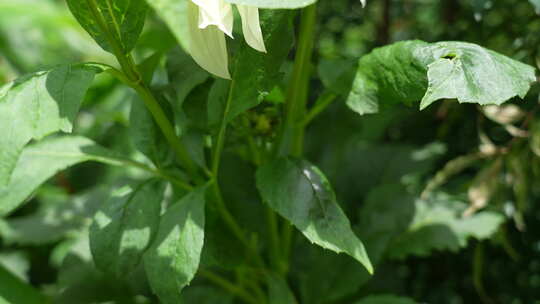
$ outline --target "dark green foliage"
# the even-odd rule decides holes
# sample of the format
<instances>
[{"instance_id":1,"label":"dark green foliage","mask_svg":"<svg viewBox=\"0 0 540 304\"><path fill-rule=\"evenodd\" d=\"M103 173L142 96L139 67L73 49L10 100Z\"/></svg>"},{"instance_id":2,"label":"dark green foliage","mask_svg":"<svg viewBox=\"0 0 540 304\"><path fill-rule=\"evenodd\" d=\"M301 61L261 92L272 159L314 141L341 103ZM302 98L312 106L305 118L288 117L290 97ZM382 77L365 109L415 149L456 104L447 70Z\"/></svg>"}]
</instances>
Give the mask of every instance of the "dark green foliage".
<instances>
[{"instance_id":1,"label":"dark green foliage","mask_svg":"<svg viewBox=\"0 0 540 304\"><path fill-rule=\"evenodd\" d=\"M198 22L206 15L191 0L0 0L0 303L72 303L291 304L534 303L540 299L539 259L540 133L536 71L540 41L539 1L512 0L370 1L346 0L224 0L222 8L232 5L224 28L233 25L232 40L213 25L204 30ZM214 57L208 62L227 63L232 80L218 79L199 66L195 45ZM281 9L259 9L266 54L249 47L258 31L255 18L248 22L239 15L257 15L242 4Z\"/></svg>"},{"instance_id":2,"label":"dark green foliage","mask_svg":"<svg viewBox=\"0 0 540 304\"><path fill-rule=\"evenodd\" d=\"M373 268L365 251L364 246L351 229L349 221L337 203L335 195L326 177L313 165L306 161L300 160L280 159L269 163L259 169L257 176L257 186L264 201L279 214L289 221L297 228L312 242L322 247L339 253L343 252L351 256L359 262L371 273Z\"/></svg>"},{"instance_id":3,"label":"dark green foliage","mask_svg":"<svg viewBox=\"0 0 540 304\"><path fill-rule=\"evenodd\" d=\"M143 28L148 7L145 0L68 0L67 3L72 13L83 27L95 40L104 50L112 53L120 51L125 54L130 52L135 46ZM116 42L121 50L116 50Z\"/></svg>"}]
</instances>

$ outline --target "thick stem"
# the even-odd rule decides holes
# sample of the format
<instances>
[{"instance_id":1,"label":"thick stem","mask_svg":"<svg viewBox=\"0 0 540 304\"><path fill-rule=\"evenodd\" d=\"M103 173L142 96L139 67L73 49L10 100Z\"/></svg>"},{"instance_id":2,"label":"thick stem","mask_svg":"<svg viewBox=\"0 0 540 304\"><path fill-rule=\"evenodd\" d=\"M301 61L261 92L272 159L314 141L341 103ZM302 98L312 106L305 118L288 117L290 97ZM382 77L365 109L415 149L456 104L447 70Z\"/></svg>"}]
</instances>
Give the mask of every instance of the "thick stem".
<instances>
[{"instance_id":1,"label":"thick stem","mask_svg":"<svg viewBox=\"0 0 540 304\"><path fill-rule=\"evenodd\" d=\"M305 114L308 92L309 81L311 73L311 60L313 52L315 30L316 14L316 4L303 8L300 27L299 42L296 55L291 82L287 92L287 102L285 112L285 121L281 128L278 138L277 149L276 151L278 156L292 155L298 157L303 153L303 146L304 126L298 123L302 120Z\"/></svg>"},{"instance_id":2,"label":"thick stem","mask_svg":"<svg viewBox=\"0 0 540 304\"><path fill-rule=\"evenodd\" d=\"M299 40L293 71L292 79L287 94L287 102L285 112L285 120L279 133L276 148L276 157L291 155L299 158L303 153L303 147L305 124L301 123L305 116L311 70L311 61L313 53L316 18L316 4L303 8L301 18ZM293 228L288 222L284 221L282 231L283 257L284 265L282 271L283 275L288 272L288 263L293 233Z\"/></svg>"},{"instance_id":3,"label":"thick stem","mask_svg":"<svg viewBox=\"0 0 540 304\"><path fill-rule=\"evenodd\" d=\"M270 260L272 267L282 273L285 270L283 269L282 256L280 250L279 231L277 223L277 217L275 212L267 206L266 211L267 219L268 231L270 238Z\"/></svg>"}]
</instances>

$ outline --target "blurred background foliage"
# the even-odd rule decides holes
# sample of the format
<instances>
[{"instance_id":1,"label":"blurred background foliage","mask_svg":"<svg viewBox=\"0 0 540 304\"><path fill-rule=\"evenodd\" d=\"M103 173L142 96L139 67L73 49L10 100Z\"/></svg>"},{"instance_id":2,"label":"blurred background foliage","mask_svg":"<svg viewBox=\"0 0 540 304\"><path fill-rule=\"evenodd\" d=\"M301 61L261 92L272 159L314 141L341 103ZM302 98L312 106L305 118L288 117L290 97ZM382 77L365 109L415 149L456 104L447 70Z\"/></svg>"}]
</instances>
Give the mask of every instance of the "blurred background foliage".
<instances>
[{"instance_id":1,"label":"blurred background foliage","mask_svg":"<svg viewBox=\"0 0 540 304\"><path fill-rule=\"evenodd\" d=\"M360 117L345 106L343 98L339 98L309 127L306 139L307 156L327 174L335 189L342 205L377 266L377 273L371 280L353 260L310 246L299 238L296 243L290 283L303 304L351 303L364 298L360 303L410 303L390 296L383 302L363 297L376 294L392 294L413 299L419 303L536 303L540 298L540 119L538 100L539 87L535 85L524 101L516 100L502 107L480 107L445 101L420 112L414 107L399 106L379 114ZM89 163L61 172L34 195L31 203L0 222L0 275L27 282L59 303L148 303L156 300L139 295L149 294L143 275L136 273L128 281L107 277L93 267L87 244L87 230L91 217L108 192L102 185L122 185L139 178L138 173ZM427 41L458 40L472 42L535 66L540 54L540 3L536 0L373 0L363 9L358 0L320 0L318 31L311 99L315 99L339 72L375 47L406 39L419 39ZM45 0L0 0L0 83L63 62L99 61L114 64L113 58L99 49L72 17L63 1ZM234 212L247 229L258 231L258 219L262 213L252 177L254 170L243 139L247 132L262 142L273 136L284 88L276 88L264 103L235 121L223 165L223 187ZM206 115L199 104L205 104L213 81L195 67L186 75L183 58L172 36L156 16L150 15L135 54L140 60L156 53L165 54L152 83L172 100L185 101L186 122L195 130L206 128ZM132 92L106 75L100 75L87 97L77 121L76 131L107 147L143 159L130 140L130 105L134 98ZM235 252L237 244L221 244L217 234L207 231L208 247L203 264L208 266L233 267L241 262ZM234 303L201 279L184 292L187 303Z\"/></svg>"}]
</instances>

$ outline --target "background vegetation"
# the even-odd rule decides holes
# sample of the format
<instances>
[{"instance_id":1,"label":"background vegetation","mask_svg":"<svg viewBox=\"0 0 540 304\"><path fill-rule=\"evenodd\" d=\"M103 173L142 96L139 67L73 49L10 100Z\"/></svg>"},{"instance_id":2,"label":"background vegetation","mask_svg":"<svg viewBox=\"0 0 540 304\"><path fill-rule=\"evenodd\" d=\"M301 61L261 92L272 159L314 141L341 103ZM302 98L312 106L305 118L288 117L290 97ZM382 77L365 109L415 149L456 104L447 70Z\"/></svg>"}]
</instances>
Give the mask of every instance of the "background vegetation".
<instances>
[{"instance_id":1,"label":"background vegetation","mask_svg":"<svg viewBox=\"0 0 540 304\"><path fill-rule=\"evenodd\" d=\"M360 117L345 106L345 97L339 97L322 113L313 120L306 133L306 156L323 170L334 187L339 201L368 250L377 272L371 278L355 260L312 246L301 238L295 238L289 284L301 303L410 303L465 303L535 303L540 300L540 180L540 139L539 86L535 85L523 101L518 98L501 107L484 107L447 101L435 104L421 112L414 106L396 106L380 113ZM108 167L95 163L85 163L59 173L34 195L31 203L0 221L0 285L29 294L36 290L60 303L146 303L158 301L150 295L143 275L136 273L129 279L114 278L97 271L86 244L91 218L113 185L122 186L141 177L139 171ZM370 1L364 10L357 0L321 0L319 4L310 103L323 92L335 73L377 47L401 40L418 39L430 42L453 40L472 42L534 66L540 54L540 2L520 0L388 0ZM1 0L0 5L0 83L11 81L20 75L52 67L59 63L91 61L114 63L114 58L97 47L68 11L64 1L42 0ZM248 231L258 231L263 214L253 178L254 169L244 141L246 133L258 143L274 137L283 92L277 88L263 103L233 122L222 163L222 188L234 214ZM143 159L130 138L130 106L136 98L131 90L107 75L99 75L86 98L75 125L75 133L86 136L111 149ZM186 76L180 68L183 58L173 36L154 14L150 14L135 53L135 58L145 58L157 52L165 54L154 82L165 91L187 77L200 77L193 73ZM204 267L226 271L230 281L249 280L250 272L242 268L242 248L234 242L222 242L223 228L209 226ZM203 76L186 90L186 107L193 129L203 132L205 116L197 102L206 97L214 81ZM184 293L185 303L235 303L232 297L201 276ZM290 73L291 59L283 70Z\"/></svg>"}]
</instances>

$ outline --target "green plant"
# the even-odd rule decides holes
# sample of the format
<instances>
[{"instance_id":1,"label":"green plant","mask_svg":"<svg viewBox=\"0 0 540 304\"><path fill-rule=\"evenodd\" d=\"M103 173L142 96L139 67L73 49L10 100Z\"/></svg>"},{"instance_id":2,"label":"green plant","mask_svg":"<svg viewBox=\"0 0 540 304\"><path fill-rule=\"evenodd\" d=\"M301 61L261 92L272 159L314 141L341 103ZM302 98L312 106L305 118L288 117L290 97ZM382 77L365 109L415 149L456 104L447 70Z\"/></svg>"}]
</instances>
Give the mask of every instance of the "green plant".
<instances>
[{"instance_id":1,"label":"green plant","mask_svg":"<svg viewBox=\"0 0 540 304\"><path fill-rule=\"evenodd\" d=\"M473 43L407 40L378 48L352 61L321 62L315 70L317 7L315 1L241 0L229 2L270 9L260 11L266 55L241 42L232 43L230 64L221 62L217 73L211 68L212 54L198 54L184 21L190 16L187 0L118 0L67 0L70 11L101 48L114 56L117 63L106 62L111 56L100 54L104 62L66 63L18 78L0 88L0 199L0 216L7 218L0 228L4 240L33 243L64 239L67 230L81 232L57 245L58 264L64 263L58 290L49 292L54 301L70 303L104 302L231 303L300 303L414 303L411 299L387 295L355 294L386 258L399 260L409 256L427 256L434 250L460 250L472 239L483 240L496 236L507 219L499 209L483 210L501 185L498 180L505 162L515 179L525 179L528 173L517 159L538 154L538 133L525 140L522 131L532 121L512 106L483 107L479 125L487 119L506 128L513 137L506 145L496 145L484 134L479 151L451 160L425 184L416 180L428 174L446 148L435 143L420 149L408 146L385 147L353 141L354 152L334 151L323 140L306 149L306 129L313 126L315 136L330 138L323 127L338 122L317 120L331 107L348 107L356 120L372 119L367 114L393 115L403 104L424 109L441 100L453 108L453 102L500 106L514 97L524 98L536 80L535 68ZM106 148L86 136L59 134L72 132L86 94L96 80L109 82L104 94L90 97L97 100L118 89L126 95L116 107L129 108L124 133ZM93 161L117 168L98 179L95 192L77 196L82 206L46 203L21 223L8 218L37 191L43 202L57 199L40 186L67 168ZM342 204L331 183L316 161L307 161L307 152L328 149L331 156L349 157L336 170L347 171L340 184L343 190L358 170L368 170L374 180L361 183L367 196L361 209ZM449 179L482 161L486 162L468 189L469 206L462 197L439 190ZM138 43L150 10L170 27L163 42L152 49ZM0 287L0 295L13 303L42 303L42 296L0 267L0 282L5 271L13 290L29 288L21 294ZM523 181L511 185L524 213L528 194ZM92 261L81 252L68 254L68 248L78 248L89 244ZM100 295L84 294L85 281L95 282L91 289L107 291ZM480 270L476 269L475 287L485 300ZM229 80L214 78L196 64L192 57L208 70ZM522 212L514 213L516 224L523 226ZM152 14L152 25L159 29L161 25ZM129 140L135 151L121 147ZM219 32L203 39L214 42ZM76 220L92 217L91 224ZM52 225L46 223L51 217L59 221ZM512 125L524 120L523 129ZM209 49L224 47L220 41ZM106 108L96 110L107 117ZM182 292L195 279L196 284ZM476 259L483 259L480 248ZM174 47L177 41L185 48Z\"/></svg>"}]
</instances>

